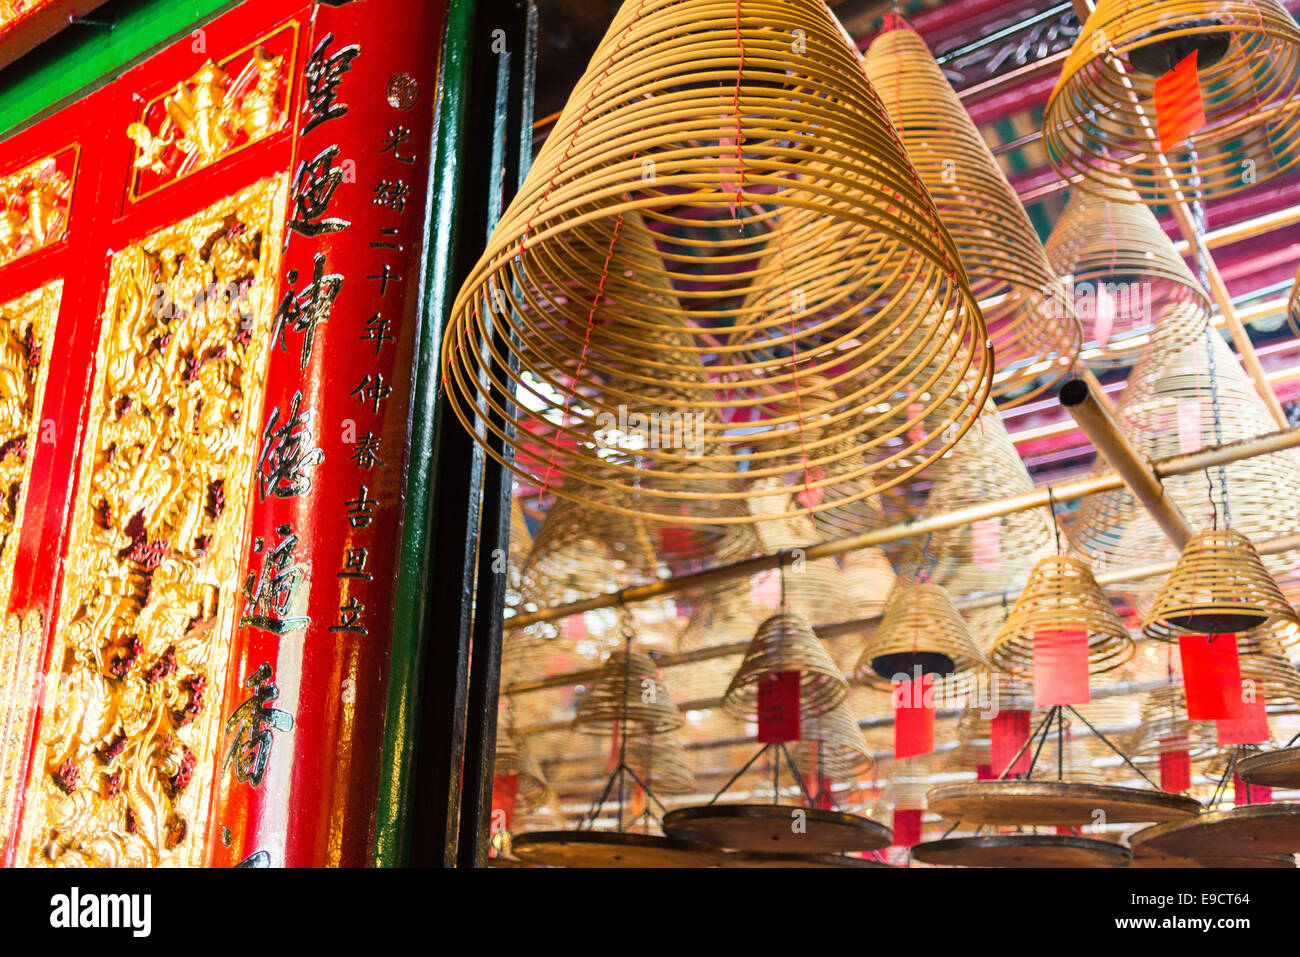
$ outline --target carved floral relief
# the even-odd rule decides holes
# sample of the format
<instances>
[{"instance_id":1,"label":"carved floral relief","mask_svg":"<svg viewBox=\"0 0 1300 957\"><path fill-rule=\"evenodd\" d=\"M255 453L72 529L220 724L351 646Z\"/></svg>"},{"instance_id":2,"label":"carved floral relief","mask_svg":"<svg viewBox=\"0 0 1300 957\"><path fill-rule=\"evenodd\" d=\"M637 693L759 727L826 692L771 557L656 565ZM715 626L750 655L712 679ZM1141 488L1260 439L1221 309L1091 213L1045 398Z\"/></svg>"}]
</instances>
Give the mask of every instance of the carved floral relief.
<instances>
[{"instance_id":1,"label":"carved floral relief","mask_svg":"<svg viewBox=\"0 0 1300 957\"><path fill-rule=\"evenodd\" d=\"M74 503L73 523L40 730L38 767L27 790L23 828L29 864L133 866L200 864L220 718L215 700L223 685L238 601L238 565L254 463L285 207L286 179L275 176L114 254Z\"/></svg>"}]
</instances>

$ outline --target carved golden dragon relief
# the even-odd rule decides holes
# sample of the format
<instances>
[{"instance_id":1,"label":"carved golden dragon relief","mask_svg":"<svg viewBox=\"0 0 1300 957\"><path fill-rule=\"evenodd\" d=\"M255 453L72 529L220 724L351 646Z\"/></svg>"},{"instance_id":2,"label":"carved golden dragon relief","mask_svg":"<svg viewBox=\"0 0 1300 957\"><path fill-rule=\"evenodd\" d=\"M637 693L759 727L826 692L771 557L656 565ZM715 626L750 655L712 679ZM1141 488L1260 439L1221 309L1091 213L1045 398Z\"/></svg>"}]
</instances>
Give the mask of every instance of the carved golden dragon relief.
<instances>
[{"instance_id":1,"label":"carved golden dragon relief","mask_svg":"<svg viewBox=\"0 0 1300 957\"><path fill-rule=\"evenodd\" d=\"M199 864L220 720L214 699L223 687L235 613L242 530L257 449L256 438L273 314L286 181L278 175L113 255L66 568L39 740L44 752L25 799L23 833L29 864L125 866Z\"/></svg>"},{"instance_id":2,"label":"carved golden dragon relief","mask_svg":"<svg viewBox=\"0 0 1300 957\"><path fill-rule=\"evenodd\" d=\"M0 266L59 241L66 234L73 180L59 168L57 157L47 157L16 172L0 178Z\"/></svg>"}]
</instances>

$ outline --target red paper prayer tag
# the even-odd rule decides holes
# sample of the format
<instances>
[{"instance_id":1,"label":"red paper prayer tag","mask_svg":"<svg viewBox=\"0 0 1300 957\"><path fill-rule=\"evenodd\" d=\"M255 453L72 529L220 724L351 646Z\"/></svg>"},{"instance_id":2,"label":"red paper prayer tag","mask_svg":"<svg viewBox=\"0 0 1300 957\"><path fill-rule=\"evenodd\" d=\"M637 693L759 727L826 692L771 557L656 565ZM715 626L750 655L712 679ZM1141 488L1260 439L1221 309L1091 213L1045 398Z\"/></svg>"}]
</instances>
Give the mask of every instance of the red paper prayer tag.
<instances>
[{"instance_id":1,"label":"red paper prayer tag","mask_svg":"<svg viewBox=\"0 0 1300 957\"><path fill-rule=\"evenodd\" d=\"M1242 806L1254 804L1265 804L1272 803L1272 788L1258 785L1249 785L1234 773L1233 785L1234 789L1234 806Z\"/></svg>"},{"instance_id":2,"label":"red paper prayer tag","mask_svg":"<svg viewBox=\"0 0 1300 957\"><path fill-rule=\"evenodd\" d=\"M585 624L585 620L583 615L579 614L577 615L572 615L564 619L562 625L565 639L569 641L583 641L589 636Z\"/></svg>"},{"instance_id":3,"label":"red paper prayer tag","mask_svg":"<svg viewBox=\"0 0 1300 957\"><path fill-rule=\"evenodd\" d=\"M805 471L804 478L805 487L797 493L796 498L799 504L805 508L814 508L822 503L825 493L825 487L806 487L822 480L825 476L825 470L818 468Z\"/></svg>"},{"instance_id":4,"label":"red paper prayer tag","mask_svg":"<svg viewBox=\"0 0 1300 957\"><path fill-rule=\"evenodd\" d=\"M1241 679L1236 636L1232 634L1219 635L1184 635L1178 638L1189 720L1216 720L1242 717L1244 712L1241 690Z\"/></svg>"},{"instance_id":5,"label":"red paper prayer tag","mask_svg":"<svg viewBox=\"0 0 1300 957\"><path fill-rule=\"evenodd\" d=\"M1159 754L1159 770L1161 789L1167 792L1176 793L1187 791L1191 787L1189 753L1185 750L1178 750Z\"/></svg>"},{"instance_id":6,"label":"red paper prayer tag","mask_svg":"<svg viewBox=\"0 0 1300 957\"><path fill-rule=\"evenodd\" d=\"M1055 830L1055 834L1062 836L1079 836L1079 830L1077 827L1056 825Z\"/></svg>"},{"instance_id":7,"label":"red paper prayer tag","mask_svg":"<svg viewBox=\"0 0 1300 957\"><path fill-rule=\"evenodd\" d=\"M1197 56L1195 50L1176 66L1155 81L1153 94L1161 151L1166 152L1180 144L1198 130L1206 125L1206 121L1201 92L1197 76Z\"/></svg>"},{"instance_id":8,"label":"red paper prayer tag","mask_svg":"<svg viewBox=\"0 0 1300 957\"><path fill-rule=\"evenodd\" d=\"M1035 707L1043 707L1088 703L1090 699L1087 632L1080 629L1036 631L1033 641L1033 676Z\"/></svg>"},{"instance_id":9,"label":"red paper prayer tag","mask_svg":"<svg viewBox=\"0 0 1300 957\"><path fill-rule=\"evenodd\" d=\"M1093 333L1099 347L1104 348L1108 342L1116 319L1116 304L1115 299L1105 283L1097 283L1097 290Z\"/></svg>"},{"instance_id":10,"label":"red paper prayer tag","mask_svg":"<svg viewBox=\"0 0 1300 957\"><path fill-rule=\"evenodd\" d=\"M1025 748L1018 758L1016 757L1029 737L1031 712L1021 711L1001 711L991 720L990 745L990 758L995 777L1001 775L1014 758L1017 762L1007 773L1007 777L1028 772L1032 758L1029 748Z\"/></svg>"},{"instance_id":11,"label":"red paper prayer tag","mask_svg":"<svg viewBox=\"0 0 1300 957\"><path fill-rule=\"evenodd\" d=\"M1241 717L1216 720L1217 742L1221 746L1264 743L1271 739L1264 700L1259 699L1251 702L1242 702L1243 713Z\"/></svg>"},{"instance_id":12,"label":"red paper prayer tag","mask_svg":"<svg viewBox=\"0 0 1300 957\"><path fill-rule=\"evenodd\" d=\"M932 753L934 748L935 717L933 695L933 675L925 675L921 679L904 681L896 686L892 695L895 715L895 758L900 759Z\"/></svg>"},{"instance_id":13,"label":"red paper prayer tag","mask_svg":"<svg viewBox=\"0 0 1300 957\"><path fill-rule=\"evenodd\" d=\"M981 764L976 766L977 780L993 780L997 778L997 774L993 769L992 764Z\"/></svg>"},{"instance_id":14,"label":"red paper prayer tag","mask_svg":"<svg viewBox=\"0 0 1300 957\"><path fill-rule=\"evenodd\" d=\"M517 798L519 779L517 774L495 775L492 798L493 806L493 819L492 824L494 831L511 829ZM502 820L497 822L498 812L501 812Z\"/></svg>"},{"instance_id":15,"label":"red paper prayer tag","mask_svg":"<svg viewBox=\"0 0 1300 957\"><path fill-rule=\"evenodd\" d=\"M801 732L800 719L800 672L793 671L764 675L759 681L757 709L758 715L758 739L760 743L784 742L798 740Z\"/></svg>"},{"instance_id":16,"label":"red paper prayer tag","mask_svg":"<svg viewBox=\"0 0 1300 957\"><path fill-rule=\"evenodd\" d=\"M1000 543L1000 518L972 521L971 529L972 557L977 564L997 564L1001 560Z\"/></svg>"},{"instance_id":17,"label":"red paper prayer tag","mask_svg":"<svg viewBox=\"0 0 1300 957\"><path fill-rule=\"evenodd\" d=\"M893 828L894 846L905 847L912 847L921 842L923 810L919 809L895 809L893 817Z\"/></svg>"}]
</instances>

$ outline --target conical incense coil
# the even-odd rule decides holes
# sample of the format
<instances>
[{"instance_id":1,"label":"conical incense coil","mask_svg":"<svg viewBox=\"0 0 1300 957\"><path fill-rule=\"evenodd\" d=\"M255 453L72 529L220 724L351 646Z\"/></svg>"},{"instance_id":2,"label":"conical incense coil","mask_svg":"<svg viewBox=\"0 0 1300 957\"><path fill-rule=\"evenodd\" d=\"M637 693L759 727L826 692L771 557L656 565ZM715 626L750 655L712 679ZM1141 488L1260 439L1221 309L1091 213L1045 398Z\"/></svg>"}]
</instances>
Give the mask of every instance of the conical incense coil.
<instances>
[{"instance_id":1,"label":"conical incense coil","mask_svg":"<svg viewBox=\"0 0 1300 957\"><path fill-rule=\"evenodd\" d=\"M848 692L848 683L806 621L794 614L780 613L763 622L751 642L740 668L732 680L723 699L723 706L730 714L750 720L758 719L759 683L769 675L797 671L800 676L800 718L811 718L825 713L844 700Z\"/></svg>"},{"instance_id":2,"label":"conical incense coil","mask_svg":"<svg viewBox=\"0 0 1300 957\"><path fill-rule=\"evenodd\" d=\"M1267 571L1249 539L1234 529L1207 529L1195 535L1188 543L1143 620L1143 634L1149 637L1169 641L1177 640L1179 635L1197 633L1212 634L1248 631L1278 619L1297 623L1297 616Z\"/></svg>"},{"instance_id":3,"label":"conical incense coil","mask_svg":"<svg viewBox=\"0 0 1300 957\"><path fill-rule=\"evenodd\" d=\"M1207 196L1225 196L1289 169L1300 157L1300 27L1278 0L1101 0L1086 20L1066 60L1043 118L1043 137L1049 161L1067 180L1082 177L1079 185L1088 190L1126 177L1149 200L1165 203L1176 196L1167 176L1170 171L1185 191L1198 175ZM1191 134L1194 155L1185 141L1163 153L1156 132L1155 83L1193 52L1206 124Z\"/></svg>"},{"instance_id":4,"label":"conical incense coil","mask_svg":"<svg viewBox=\"0 0 1300 957\"><path fill-rule=\"evenodd\" d=\"M682 727L683 719L671 699L655 664L648 654L637 649L613 651L607 658L600 675L594 680L579 704L573 722L573 730L594 734L612 734L620 724L626 722L629 734L662 734Z\"/></svg>"},{"instance_id":5,"label":"conical incense coil","mask_svg":"<svg viewBox=\"0 0 1300 957\"><path fill-rule=\"evenodd\" d=\"M1217 747L1212 722L1190 720L1187 716L1186 693L1181 681L1148 691L1142 701L1140 724L1134 734L1127 754L1134 760L1153 759L1165 753L1186 752L1191 757L1202 757Z\"/></svg>"},{"instance_id":6,"label":"conical incense coil","mask_svg":"<svg viewBox=\"0 0 1300 957\"><path fill-rule=\"evenodd\" d=\"M890 690L897 675L912 679L918 666L922 675L957 675L986 664L947 592L940 586L929 583L905 584L899 583L887 602L879 626L867 640L855 669L855 676L878 688Z\"/></svg>"},{"instance_id":7,"label":"conical incense coil","mask_svg":"<svg viewBox=\"0 0 1300 957\"><path fill-rule=\"evenodd\" d=\"M852 454L864 463L830 484L872 479L852 493L864 499L919 472L957 439L930 442L948 423L899 449L875 429L879 406L909 381L929 392L925 369L975 370L977 388L965 401L978 403L992 379L987 333L962 271L958 254L844 35L824 5L810 0L745 0L725 10L712 0L640 0L623 5L453 304L441 356L450 408L476 439L526 481L568 498L588 499L590 486L615 489L628 497L593 504L661 520L711 524L716 516L694 511L748 498L744 480L774 475L802 486L805 469L789 458L800 431L786 426L832 414L838 435L825 434L807 464L827 471ZM703 453L652 445L615 451L595 441L603 418L633 404L651 386L657 412L696 413ZM813 400L794 413L772 413L801 394L800 378L823 375L837 394L834 406ZM925 347L911 354L892 349L891 333L923 327ZM825 511L848 501L833 492L812 508ZM731 524L753 520L740 510L720 517ZM497 438L512 446L512 456L495 449ZM931 409L953 394L931 396Z\"/></svg>"},{"instance_id":8,"label":"conical incense coil","mask_svg":"<svg viewBox=\"0 0 1300 957\"><path fill-rule=\"evenodd\" d=\"M1134 643L1086 563L1074 557L1059 555L1043 559L1038 563L994 641L990 654L991 662L1000 669L1032 674L1035 635L1041 632L1080 631L1087 633L1089 674L1103 673L1121 665L1133 655Z\"/></svg>"},{"instance_id":9,"label":"conical incense coil","mask_svg":"<svg viewBox=\"0 0 1300 957\"><path fill-rule=\"evenodd\" d=\"M1009 406L1033 399L1068 373L1081 344L1081 330L1027 214L983 138L922 39L914 30L905 27L883 31L871 44L864 57L865 71L898 129L910 157L956 243L974 295L980 301L997 363L993 392Z\"/></svg>"},{"instance_id":10,"label":"conical incense coil","mask_svg":"<svg viewBox=\"0 0 1300 957\"><path fill-rule=\"evenodd\" d=\"M871 769L873 760L856 718L845 702L841 702L827 713L801 721L800 740L790 746L791 754L802 773L807 774L814 766L822 777L838 782L851 782Z\"/></svg>"},{"instance_id":11,"label":"conical incense coil","mask_svg":"<svg viewBox=\"0 0 1300 957\"><path fill-rule=\"evenodd\" d=\"M1053 543L1052 517L1043 509L1030 509L962 525L914 539L903 565L923 566L933 557L930 579L958 595L1009 588L1026 579L1035 562ZM1033 483L994 405L987 403L976 424L934 470L934 484L926 504L926 514L936 515L1033 490Z\"/></svg>"},{"instance_id":12,"label":"conical incense coil","mask_svg":"<svg viewBox=\"0 0 1300 957\"><path fill-rule=\"evenodd\" d=\"M1152 212L1127 185L1098 187L1095 192L1076 190L1046 243L1046 253L1056 272L1071 279L1066 287L1083 327L1085 340L1095 343L1101 354L1089 360L1089 364L1127 363L1146 343L1141 335L1174 313L1190 338L1202 334L1209 320L1210 305L1207 293L1192 274Z\"/></svg>"},{"instance_id":13,"label":"conical incense coil","mask_svg":"<svg viewBox=\"0 0 1300 957\"><path fill-rule=\"evenodd\" d=\"M502 728L499 722L495 755L495 776L517 776L518 784L516 795L517 808L532 809L544 805L552 798L551 790L542 769L523 738L512 733L509 728Z\"/></svg>"},{"instance_id":14,"label":"conical incense coil","mask_svg":"<svg viewBox=\"0 0 1300 957\"><path fill-rule=\"evenodd\" d=\"M1256 631L1241 635L1238 639L1240 669L1243 682L1243 694L1247 687L1257 700L1264 700L1272 711L1294 710L1300 703L1300 673L1275 637L1278 630L1277 626L1267 626Z\"/></svg>"},{"instance_id":15,"label":"conical incense coil","mask_svg":"<svg viewBox=\"0 0 1300 957\"><path fill-rule=\"evenodd\" d=\"M1277 430L1235 355L1217 332L1205 336L1203 329L1171 316L1156 330L1118 402L1116 421L1142 455L1153 460L1252 438ZM1292 452L1277 452L1194 474L1163 477L1164 490L1195 528L1226 520L1222 514L1225 475L1231 527L1259 540L1300 532L1300 469ZM1126 489L1086 496L1070 536L1072 545L1098 572L1175 558L1176 551L1148 513ZM1157 579L1121 585L1121 591L1138 597L1156 591ZM1291 555L1267 557L1266 566L1278 573L1295 565ZM1217 416L1213 399L1216 390L1219 398ZM1209 374L1212 354L1215 374Z\"/></svg>"},{"instance_id":16,"label":"conical incense coil","mask_svg":"<svg viewBox=\"0 0 1300 957\"><path fill-rule=\"evenodd\" d=\"M983 671L972 674L981 689L989 689L987 694L973 696L962 710L956 725L956 733L959 746L948 763L951 767L965 769L991 763L991 750L992 722L998 713L1017 711L1032 711L1030 728L1036 727L1046 711L1035 711L1032 684L1023 677L1004 673Z\"/></svg>"},{"instance_id":17,"label":"conical incense coil","mask_svg":"<svg viewBox=\"0 0 1300 957\"><path fill-rule=\"evenodd\" d=\"M629 739L626 754L627 761L654 794L675 794L690 793L696 789L696 780L686 751L676 733L649 737L639 736Z\"/></svg>"}]
</instances>

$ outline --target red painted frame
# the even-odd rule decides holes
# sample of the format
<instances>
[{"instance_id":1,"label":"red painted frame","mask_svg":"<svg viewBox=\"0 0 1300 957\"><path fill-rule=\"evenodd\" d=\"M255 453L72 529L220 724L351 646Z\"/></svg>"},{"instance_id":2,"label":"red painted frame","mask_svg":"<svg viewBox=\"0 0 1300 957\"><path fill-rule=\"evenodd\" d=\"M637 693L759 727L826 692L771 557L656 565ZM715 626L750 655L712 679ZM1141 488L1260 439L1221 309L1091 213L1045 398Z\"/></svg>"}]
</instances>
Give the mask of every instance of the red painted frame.
<instances>
[{"instance_id":1,"label":"red painted frame","mask_svg":"<svg viewBox=\"0 0 1300 957\"><path fill-rule=\"evenodd\" d=\"M324 326L316 348L332 361L301 372L295 351L271 353L265 408L282 407L297 388L309 389L336 417L357 403L347 395L366 355L352 340L366 303L360 296L374 232L391 218L369 202L367 170L379 169L379 127L400 121L411 129L410 197L402 226L405 255L396 265L402 291L416 289L427 154L435 99L436 66L423 50L437 47L445 4L402 0L373 0L341 6L304 4L301 0L251 0L203 25L201 52L190 34L62 111L0 143L0 176L77 143L81 150L64 239L0 268L0 303L61 277L64 285L42 416L55 422L55 442L35 443L8 611L41 613L47 659L62 586L76 480L112 253L171 223L184 219L257 180L297 168L304 79L302 66L326 32L338 33L337 47L360 42L364 49L348 79L353 123L313 131L303 149L319 150L320 133L341 138L357 163L358 179L339 191L340 203L350 190L353 227L330 241L331 268L357 276L337 303L334 330ZM293 743L275 755L293 766L270 770L278 789L240 786L217 764L209 847L215 863L233 863L245 853L239 845L222 846L217 818L237 813L252 844L271 839L285 850L279 865L363 864L368 860L386 689L392 582L400 525L415 296L405 295L394 312L396 343L388 362L394 391L374 424L390 465L383 482L389 504L376 520L376 621L362 641L331 641L325 617L337 612L333 565L348 539L347 522L314 522L315 503L289 499L312 542L301 554L321 553L311 611L321 627L297 642L295 688L282 681L281 706L297 711ZM227 154L208 167L132 200L134 145L124 131L146 105L192 75L209 57L218 60L291 23L297 25L287 122L265 138ZM396 119L372 99L400 69L421 78L417 106ZM221 707L222 721L234 707L248 654L283 654L262 642L237 639L226 699L214 688L209 707ZM26 752L27 780L33 772L41 702L36 703ZM357 677L353 704L340 709L338 679L344 673ZM310 242L293 235L281 271L291 267ZM251 543L252 524L284 521L257 508L255 495L245 539ZM322 482L332 493L356 478L323 471ZM347 460L344 448L321 441L333 469ZM11 840L0 865L15 864L17 840ZM0 831L21 834L21 821L0 821ZM251 549L246 547L240 581L247 575Z\"/></svg>"}]
</instances>

